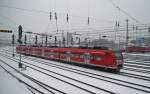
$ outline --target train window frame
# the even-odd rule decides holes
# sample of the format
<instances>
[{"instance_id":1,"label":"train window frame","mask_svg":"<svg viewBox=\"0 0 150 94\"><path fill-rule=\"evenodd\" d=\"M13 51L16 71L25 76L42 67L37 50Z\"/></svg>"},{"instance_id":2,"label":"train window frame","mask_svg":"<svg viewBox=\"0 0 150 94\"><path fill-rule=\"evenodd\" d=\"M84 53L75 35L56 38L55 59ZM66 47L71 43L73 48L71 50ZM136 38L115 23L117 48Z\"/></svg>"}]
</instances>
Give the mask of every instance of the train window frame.
<instances>
[{"instance_id":1,"label":"train window frame","mask_svg":"<svg viewBox=\"0 0 150 94\"><path fill-rule=\"evenodd\" d=\"M85 56L81 54L80 57L81 58L83 59L84 57Z\"/></svg>"},{"instance_id":2,"label":"train window frame","mask_svg":"<svg viewBox=\"0 0 150 94\"><path fill-rule=\"evenodd\" d=\"M95 58L91 55L90 58L92 60Z\"/></svg>"},{"instance_id":3,"label":"train window frame","mask_svg":"<svg viewBox=\"0 0 150 94\"><path fill-rule=\"evenodd\" d=\"M75 58L79 58L81 56L78 54L73 54L74 59Z\"/></svg>"},{"instance_id":4,"label":"train window frame","mask_svg":"<svg viewBox=\"0 0 150 94\"><path fill-rule=\"evenodd\" d=\"M101 61L102 59L103 58L99 55L95 55L94 57L96 61Z\"/></svg>"},{"instance_id":5,"label":"train window frame","mask_svg":"<svg viewBox=\"0 0 150 94\"><path fill-rule=\"evenodd\" d=\"M93 60L94 58L92 55L88 54L89 55L85 54L83 56L84 59Z\"/></svg>"},{"instance_id":6,"label":"train window frame","mask_svg":"<svg viewBox=\"0 0 150 94\"><path fill-rule=\"evenodd\" d=\"M67 57L68 57L72 58L73 56L73 55L70 51L66 51L65 53L64 51L64 56Z\"/></svg>"},{"instance_id":7,"label":"train window frame","mask_svg":"<svg viewBox=\"0 0 150 94\"><path fill-rule=\"evenodd\" d=\"M64 53L60 53L60 56L63 57L64 57Z\"/></svg>"},{"instance_id":8,"label":"train window frame","mask_svg":"<svg viewBox=\"0 0 150 94\"><path fill-rule=\"evenodd\" d=\"M91 55L86 55L86 59L91 60Z\"/></svg>"},{"instance_id":9,"label":"train window frame","mask_svg":"<svg viewBox=\"0 0 150 94\"><path fill-rule=\"evenodd\" d=\"M115 53L115 58L116 56L117 60L123 60L123 57L122 52L116 51L117 52L113 52Z\"/></svg>"}]
</instances>

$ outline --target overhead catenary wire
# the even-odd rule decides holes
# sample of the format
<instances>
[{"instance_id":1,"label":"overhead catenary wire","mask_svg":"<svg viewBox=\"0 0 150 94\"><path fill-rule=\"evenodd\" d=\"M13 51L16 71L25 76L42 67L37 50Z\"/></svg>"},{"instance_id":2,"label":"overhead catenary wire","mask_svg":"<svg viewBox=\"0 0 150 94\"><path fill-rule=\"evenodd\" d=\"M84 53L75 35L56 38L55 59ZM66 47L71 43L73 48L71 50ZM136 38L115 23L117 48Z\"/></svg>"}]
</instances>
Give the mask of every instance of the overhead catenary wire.
<instances>
[{"instance_id":1,"label":"overhead catenary wire","mask_svg":"<svg viewBox=\"0 0 150 94\"><path fill-rule=\"evenodd\" d=\"M135 21L137 23L139 23L145 25L147 24L144 24L136 18L134 17L123 9L112 1L113 0L108 0L111 4L121 12L123 13L131 19Z\"/></svg>"},{"instance_id":2,"label":"overhead catenary wire","mask_svg":"<svg viewBox=\"0 0 150 94\"><path fill-rule=\"evenodd\" d=\"M0 7L5 8L7 8L19 10L29 12L36 13L49 14L51 13L48 11L43 10L31 9L22 8L13 6L4 5L0 5ZM111 20L108 20L100 19L92 17L88 17L92 20L95 20L97 22L103 22L112 23L115 21ZM73 15L69 14L69 16L70 16L83 19L83 18L87 18L85 16ZM57 12L57 16L59 14L63 14L63 15L67 13L59 12L58 14ZM55 0L55 2L56 2L56 1ZM56 8L55 7L55 9L56 9Z\"/></svg>"},{"instance_id":3,"label":"overhead catenary wire","mask_svg":"<svg viewBox=\"0 0 150 94\"><path fill-rule=\"evenodd\" d=\"M44 13L44 14L49 14L49 12L48 11L44 11L44 10L36 10L36 9L25 9L25 8L18 8L19 7L5 6L5 5L3 6L3 5L0 5L0 7L14 8L15 9L26 11L28 12ZM71 15L69 14L69 18L71 16L71 17L77 17L77 18L86 19L87 17L84 17L84 16L76 16L76 15ZM92 20L92 23L93 23L93 20L101 21L101 20L97 20L97 18L89 17L90 21ZM108 20L106 21L107 22L109 23L110 22L114 23L114 21L109 21ZM58 16L58 14L63 14L64 15L64 13L57 13L57 16ZM55 5L55 10L56 10L56 5ZM122 9L119 7L119 10ZM144 25L142 23L141 24ZM105 20L102 20L105 21ZM65 14L66 15L66 13ZM50 0L51 1L51 0ZM112 1L112 0L111 0ZM56 1L55 1L56 2ZM55 4L56 4L56 3ZM115 3L114 3L115 4ZM72 27L71 27L72 28ZM80 30L80 29L79 30Z\"/></svg>"},{"instance_id":4,"label":"overhead catenary wire","mask_svg":"<svg viewBox=\"0 0 150 94\"><path fill-rule=\"evenodd\" d=\"M49 14L49 12L48 11L33 9L29 9L16 7L12 6L4 5L0 5L0 7L11 8L12 9L13 8L14 9L21 10L25 11L30 12L42 13ZM146 25L142 23L135 18L133 17L128 13L115 4L112 0L107 0L110 1L113 5L114 6L122 12L133 20L141 24ZM103 21L110 23L111 22L112 23L115 21L104 20L96 19L98 18L88 17L93 20L100 21L100 22ZM71 15L69 16L81 18L86 18L83 16ZM63 14L65 13L61 13L59 14ZM55 2L56 2L56 1L55 0Z\"/></svg>"},{"instance_id":5,"label":"overhead catenary wire","mask_svg":"<svg viewBox=\"0 0 150 94\"><path fill-rule=\"evenodd\" d=\"M135 26L139 27L144 26L142 27L147 27L145 25L141 24L136 24ZM115 28L113 27L93 27L96 28L107 28L105 29L110 28ZM7 20L9 20L16 25L12 20L8 19L8 18L7 16ZM78 29L76 30L80 30L78 25L77 27ZM11 27L12 29L12 26L8 26L6 27ZM85 28L87 27L83 27L83 29ZM119 26L122 27L124 26ZM14 26L13 29L15 28ZM131 26L133 26L132 24ZM74 27L73 25L72 27ZM6 17L5 18L6 20ZM1 24L2 24L2 23L1 22ZM3 25L4 25L4 24L3 23ZM6 25L5 24L5 26L6 26ZM80 27L81 27L81 26L80 25Z\"/></svg>"},{"instance_id":6,"label":"overhead catenary wire","mask_svg":"<svg viewBox=\"0 0 150 94\"><path fill-rule=\"evenodd\" d=\"M36 10L31 9L31 10L19 8L13 7L8 7L11 8L19 9L32 12L38 12L49 13L45 11L46 12L42 11ZM13 21L12 20L12 22L13 22ZM15 24L16 24L16 23L15 22ZM58 30L57 29L57 31L58 31Z\"/></svg>"}]
</instances>

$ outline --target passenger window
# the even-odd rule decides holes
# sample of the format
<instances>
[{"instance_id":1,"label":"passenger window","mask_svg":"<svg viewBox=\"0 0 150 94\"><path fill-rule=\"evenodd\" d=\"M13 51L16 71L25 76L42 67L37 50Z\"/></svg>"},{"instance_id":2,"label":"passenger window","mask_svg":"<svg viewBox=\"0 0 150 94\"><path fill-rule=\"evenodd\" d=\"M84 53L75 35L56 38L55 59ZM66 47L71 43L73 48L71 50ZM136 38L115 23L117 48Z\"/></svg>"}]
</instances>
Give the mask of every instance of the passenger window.
<instances>
[{"instance_id":1,"label":"passenger window","mask_svg":"<svg viewBox=\"0 0 150 94\"><path fill-rule=\"evenodd\" d=\"M90 61L91 57L90 55L89 55L87 55L87 59L89 59Z\"/></svg>"},{"instance_id":2,"label":"passenger window","mask_svg":"<svg viewBox=\"0 0 150 94\"><path fill-rule=\"evenodd\" d=\"M75 59L76 58L79 58L79 55L78 54L74 54Z\"/></svg>"},{"instance_id":3,"label":"passenger window","mask_svg":"<svg viewBox=\"0 0 150 94\"><path fill-rule=\"evenodd\" d=\"M72 52L65 52L65 56L68 57L72 57L74 55L70 53Z\"/></svg>"},{"instance_id":4,"label":"passenger window","mask_svg":"<svg viewBox=\"0 0 150 94\"><path fill-rule=\"evenodd\" d=\"M80 54L80 58L83 58L85 56L81 55Z\"/></svg>"},{"instance_id":5,"label":"passenger window","mask_svg":"<svg viewBox=\"0 0 150 94\"><path fill-rule=\"evenodd\" d=\"M99 56L95 56L96 61L100 61L101 59L101 57Z\"/></svg>"},{"instance_id":6,"label":"passenger window","mask_svg":"<svg viewBox=\"0 0 150 94\"><path fill-rule=\"evenodd\" d=\"M93 58L93 56L90 56L91 61Z\"/></svg>"},{"instance_id":7,"label":"passenger window","mask_svg":"<svg viewBox=\"0 0 150 94\"><path fill-rule=\"evenodd\" d=\"M73 57L74 57L74 54L68 54L68 56Z\"/></svg>"}]
</instances>

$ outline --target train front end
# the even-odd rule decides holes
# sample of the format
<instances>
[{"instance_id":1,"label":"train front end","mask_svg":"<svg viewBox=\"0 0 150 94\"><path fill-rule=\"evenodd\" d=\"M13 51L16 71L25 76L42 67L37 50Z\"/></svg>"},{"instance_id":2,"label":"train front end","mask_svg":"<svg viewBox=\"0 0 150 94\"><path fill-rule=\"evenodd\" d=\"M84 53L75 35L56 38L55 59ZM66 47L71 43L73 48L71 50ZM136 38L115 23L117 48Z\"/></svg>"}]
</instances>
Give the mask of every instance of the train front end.
<instances>
[{"instance_id":1,"label":"train front end","mask_svg":"<svg viewBox=\"0 0 150 94\"><path fill-rule=\"evenodd\" d=\"M120 71L121 68L122 70L124 62L122 52L120 51L116 51L114 52L115 54L115 63L116 67L115 71L118 72Z\"/></svg>"}]
</instances>

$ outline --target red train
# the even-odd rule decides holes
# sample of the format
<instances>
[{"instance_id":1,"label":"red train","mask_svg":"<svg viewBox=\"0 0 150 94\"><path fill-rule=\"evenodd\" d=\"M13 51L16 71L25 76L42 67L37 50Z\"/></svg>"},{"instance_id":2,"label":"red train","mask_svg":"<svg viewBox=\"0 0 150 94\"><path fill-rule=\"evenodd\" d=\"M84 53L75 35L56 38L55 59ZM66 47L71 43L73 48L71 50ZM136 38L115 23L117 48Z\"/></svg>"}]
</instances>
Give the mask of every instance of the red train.
<instances>
[{"instance_id":1,"label":"red train","mask_svg":"<svg viewBox=\"0 0 150 94\"><path fill-rule=\"evenodd\" d=\"M128 50L128 52L144 52L142 53L146 52L150 52L150 48L146 47L135 46L132 46L127 48Z\"/></svg>"},{"instance_id":2,"label":"red train","mask_svg":"<svg viewBox=\"0 0 150 94\"><path fill-rule=\"evenodd\" d=\"M70 62L74 63L90 65L112 70L112 71L119 72L120 70L123 66L123 58L122 53L118 51L106 50L95 49L75 48L64 48L42 47L26 46L19 46L15 48L18 54L19 53L29 55L45 58L52 60L60 60L66 62Z\"/></svg>"}]
</instances>

